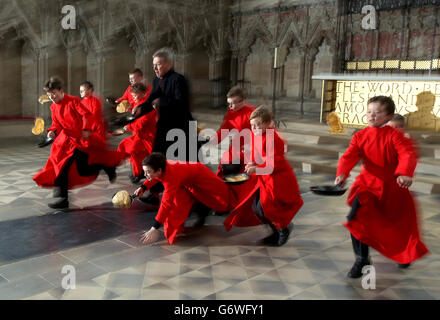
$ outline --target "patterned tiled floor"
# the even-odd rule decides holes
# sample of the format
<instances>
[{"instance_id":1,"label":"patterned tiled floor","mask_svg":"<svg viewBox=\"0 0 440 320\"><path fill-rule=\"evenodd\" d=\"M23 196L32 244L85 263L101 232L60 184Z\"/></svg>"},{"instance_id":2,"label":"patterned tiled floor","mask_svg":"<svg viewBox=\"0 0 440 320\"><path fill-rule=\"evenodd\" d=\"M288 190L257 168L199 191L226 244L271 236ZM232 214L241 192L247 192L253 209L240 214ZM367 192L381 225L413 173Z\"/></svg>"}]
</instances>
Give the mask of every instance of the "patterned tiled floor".
<instances>
[{"instance_id":1,"label":"patterned tiled floor","mask_svg":"<svg viewBox=\"0 0 440 320\"><path fill-rule=\"evenodd\" d=\"M51 190L39 189L30 178L46 161L50 149L37 149L29 138L15 141L0 141L0 299L313 299L440 299L440 230L439 197L419 195L424 238L432 254L412 265L408 270L400 270L392 262L373 251L372 256L377 278L375 291L362 289L361 280L349 280L345 276L354 259L348 233L341 224L347 213L344 197L329 198L313 195L307 190L311 185L332 182L333 176L297 174L305 204L294 220L293 233L288 243L280 248L261 246L258 241L270 232L265 226L249 228L236 228L227 233L222 226L223 217L210 216L204 229L190 228L192 217L188 222L187 233L179 237L177 244L170 246L164 240L152 246L142 246L138 239L154 218L154 213L137 210L115 210L110 204L111 196L120 189L134 190L127 177L129 169L127 165L118 168L118 181L111 186L104 175L92 184L72 192L72 209L66 212L57 212L46 207L52 196ZM63 274L61 270L66 264L76 268L76 289L62 290Z\"/></svg>"}]
</instances>

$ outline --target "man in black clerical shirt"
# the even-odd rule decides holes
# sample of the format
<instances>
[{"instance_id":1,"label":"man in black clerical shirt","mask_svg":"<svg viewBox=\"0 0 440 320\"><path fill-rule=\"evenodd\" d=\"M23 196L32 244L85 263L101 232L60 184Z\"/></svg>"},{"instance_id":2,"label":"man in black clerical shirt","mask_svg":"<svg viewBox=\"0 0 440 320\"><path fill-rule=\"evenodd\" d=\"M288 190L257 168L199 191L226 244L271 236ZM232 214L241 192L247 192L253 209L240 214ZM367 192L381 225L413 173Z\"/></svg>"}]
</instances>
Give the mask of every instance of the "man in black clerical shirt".
<instances>
[{"instance_id":1,"label":"man in black clerical shirt","mask_svg":"<svg viewBox=\"0 0 440 320\"><path fill-rule=\"evenodd\" d=\"M133 109L133 112L137 117L152 111L155 107L158 111L159 117L155 139L153 147L153 152L160 152L166 155L168 147L176 141L167 141L166 136L170 129L181 129L185 135L186 144L186 150L185 154L180 154L180 150L175 160L188 160L190 151L189 148L189 139L190 134L198 134L189 131L189 123L193 118L190 111L189 102L189 91L187 81L183 75L176 73L173 69L173 59L171 51L167 47L157 51L153 56L153 66L156 76L153 82L153 88L148 98L144 103Z\"/></svg>"}]
</instances>

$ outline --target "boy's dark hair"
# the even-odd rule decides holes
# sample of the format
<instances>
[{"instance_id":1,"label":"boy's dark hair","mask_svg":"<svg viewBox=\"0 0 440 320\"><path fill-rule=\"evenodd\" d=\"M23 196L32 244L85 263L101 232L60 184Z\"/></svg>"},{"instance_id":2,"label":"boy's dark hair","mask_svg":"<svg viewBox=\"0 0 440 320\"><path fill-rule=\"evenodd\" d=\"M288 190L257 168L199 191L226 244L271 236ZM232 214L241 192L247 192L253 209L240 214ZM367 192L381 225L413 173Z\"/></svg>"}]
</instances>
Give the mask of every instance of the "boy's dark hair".
<instances>
[{"instance_id":1,"label":"boy's dark hair","mask_svg":"<svg viewBox=\"0 0 440 320\"><path fill-rule=\"evenodd\" d=\"M87 89L91 89L94 90L94 88L93 84L89 81L85 81L79 86L83 86L87 88Z\"/></svg>"},{"instance_id":2,"label":"boy's dark hair","mask_svg":"<svg viewBox=\"0 0 440 320\"><path fill-rule=\"evenodd\" d=\"M129 71L129 75L132 74L136 74L138 76L143 76L143 72L138 68L133 69L130 73Z\"/></svg>"},{"instance_id":3,"label":"boy's dark hair","mask_svg":"<svg viewBox=\"0 0 440 320\"><path fill-rule=\"evenodd\" d=\"M391 120L389 121L395 123L399 128L404 129L405 127L405 117L399 114L394 114Z\"/></svg>"},{"instance_id":4,"label":"boy's dark hair","mask_svg":"<svg viewBox=\"0 0 440 320\"><path fill-rule=\"evenodd\" d=\"M391 121L398 121L405 122L405 117L399 114L394 114L393 119L392 117Z\"/></svg>"},{"instance_id":5,"label":"boy's dark hair","mask_svg":"<svg viewBox=\"0 0 440 320\"><path fill-rule=\"evenodd\" d=\"M59 77L55 76L51 76L50 78L45 84L43 88L43 90L47 92L53 90L59 90L63 89L63 82Z\"/></svg>"},{"instance_id":6,"label":"boy's dark hair","mask_svg":"<svg viewBox=\"0 0 440 320\"><path fill-rule=\"evenodd\" d=\"M250 116L250 120L257 118L260 118L263 123L267 123L272 121L273 117L271 112L266 108L264 106L260 106L254 110L251 114Z\"/></svg>"},{"instance_id":7,"label":"boy's dark hair","mask_svg":"<svg viewBox=\"0 0 440 320\"><path fill-rule=\"evenodd\" d=\"M234 86L229 90L227 94L227 98L229 98L237 96L241 98L243 101L246 97L245 96L244 90L240 87L238 86Z\"/></svg>"},{"instance_id":8,"label":"boy's dark hair","mask_svg":"<svg viewBox=\"0 0 440 320\"><path fill-rule=\"evenodd\" d=\"M166 157L161 153L157 152L153 152L147 157L143 160L142 165L151 167L155 172L159 170L161 168L163 173L165 171L166 163Z\"/></svg>"},{"instance_id":9,"label":"boy's dark hair","mask_svg":"<svg viewBox=\"0 0 440 320\"><path fill-rule=\"evenodd\" d=\"M130 87L130 92L141 93L146 94L147 90L146 86L142 83L139 82L134 84Z\"/></svg>"},{"instance_id":10,"label":"boy's dark hair","mask_svg":"<svg viewBox=\"0 0 440 320\"><path fill-rule=\"evenodd\" d=\"M385 108L385 109L388 115L393 114L394 114L395 110L395 104L391 97L383 96L376 96L369 99L367 104L378 102L386 107Z\"/></svg>"}]
</instances>

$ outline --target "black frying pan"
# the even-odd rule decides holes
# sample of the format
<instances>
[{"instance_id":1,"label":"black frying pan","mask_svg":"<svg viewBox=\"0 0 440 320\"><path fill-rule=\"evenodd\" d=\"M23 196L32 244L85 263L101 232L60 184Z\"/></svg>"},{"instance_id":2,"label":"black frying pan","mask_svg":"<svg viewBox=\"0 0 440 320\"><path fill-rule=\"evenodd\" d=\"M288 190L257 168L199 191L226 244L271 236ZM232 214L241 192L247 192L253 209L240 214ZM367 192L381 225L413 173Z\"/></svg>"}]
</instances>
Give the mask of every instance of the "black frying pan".
<instances>
[{"instance_id":1,"label":"black frying pan","mask_svg":"<svg viewBox=\"0 0 440 320\"><path fill-rule=\"evenodd\" d=\"M340 183L338 185L327 185L315 186L311 186L310 189L313 193L320 195L329 196L338 196L343 195L346 191L348 189L341 187Z\"/></svg>"},{"instance_id":2,"label":"black frying pan","mask_svg":"<svg viewBox=\"0 0 440 320\"><path fill-rule=\"evenodd\" d=\"M37 146L41 148L44 147L48 146L48 145L52 144L55 139L54 138L50 138L46 137L46 138L40 141L37 145Z\"/></svg>"},{"instance_id":3,"label":"black frying pan","mask_svg":"<svg viewBox=\"0 0 440 320\"><path fill-rule=\"evenodd\" d=\"M250 176L245 173L241 173L239 174L233 174L225 175L223 179L227 184L233 185L237 185L242 184L249 180Z\"/></svg>"},{"instance_id":4,"label":"black frying pan","mask_svg":"<svg viewBox=\"0 0 440 320\"><path fill-rule=\"evenodd\" d=\"M136 119L136 116L132 114L127 114L129 115L125 115L118 117L117 117L111 120L110 121L111 126L118 127L122 127L132 122Z\"/></svg>"},{"instance_id":5,"label":"black frying pan","mask_svg":"<svg viewBox=\"0 0 440 320\"><path fill-rule=\"evenodd\" d=\"M113 97L107 97L106 100L106 102L114 106L117 106L117 103L115 98Z\"/></svg>"},{"instance_id":6,"label":"black frying pan","mask_svg":"<svg viewBox=\"0 0 440 320\"><path fill-rule=\"evenodd\" d=\"M224 164L221 166L221 170L224 176L230 175L237 174L241 172L243 168L243 165L241 164Z\"/></svg>"},{"instance_id":7,"label":"black frying pan","mask_svg":"<svg viewBox=\"0 0 440 320\"><path fill-rule=\"evenodd\" d=\"M109 131L112 135L117 130L124 127L124 126L129 124L135 120L136 118L136 116L132 114L127 114L129 115L125 115L118 117L114 118L109 121Z\"/></svg>"}]
</instances>

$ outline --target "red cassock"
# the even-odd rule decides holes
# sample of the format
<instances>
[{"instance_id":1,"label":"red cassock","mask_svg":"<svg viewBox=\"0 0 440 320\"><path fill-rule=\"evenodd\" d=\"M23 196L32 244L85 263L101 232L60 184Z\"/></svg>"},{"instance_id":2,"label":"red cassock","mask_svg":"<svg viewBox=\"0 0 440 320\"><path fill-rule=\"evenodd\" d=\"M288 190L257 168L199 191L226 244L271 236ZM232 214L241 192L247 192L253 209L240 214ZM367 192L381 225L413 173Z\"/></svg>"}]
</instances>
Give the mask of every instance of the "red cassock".
<instances>
[{"instance_id":1,"label":"red cassock","mask_svg":"<svg viewBox=\"0 0 440 320\"><path fill-rule=\"evenodd\" d=\"M122 97L121 97L115 100L118 104L122 102L124 100L128 100L130 104L130 108L129 110L133 109L136 104L131 94L130 89L132 85L130 84L127 88ZM147 89L146 97L148 97L152 89L152 88L151 84L147 83L144 83Z\"/></svg>"},{"instance_id":2,"label":"red cassock","mask_svg":"<svg viewBox=\"0 0 440 320\"><path fill-rule=\"evenodd\" d=\"M164 233L170 244L174 243L176 235L183 231L183 226L185 221L188 217L191 209L196 200L199 201L208 207L219 212L223 212L231 209L236 204L236 200L230 188L208 168L203 163L172 161L168 160L166 166L165 171L160 178L144 182L144 186L150 188L159 181L164 185L164 191L159 210L155 219L164 225Z\"/></svg>"},{"instance_id":3,"label":"red cassock","mask_svg":"<svg viewBox=\"0 0 440 320\"><path fill-rule=\"evenodd\" d=\"M227 134L222 136L221 131L224 130L231 130L235 129L239 131L239 132L245 129L251 130L250 121L250 115L256 108L255 106L248 104L237 111L233 111L229 109L225 115L223 122L220 128L216 133L218 143L224 140L227 136ZM233 139L228 150L223 154L221 159L221 163L232 163L232 160L241 156L242 156L241 150L242 151L245 140L241 139L240 142L240 136L236 135ZM240 147L239 150L232 150L232 146L238 142ZM220 165L217 172L218 176L221 174Z\"/></svg>"},{"instance_id":4,"label":"red cassock","mask_svg":"<svg viewBox=\"0 0 440 320\"><path fill-rule=\"evenodd\" d=\"M92 116L90 118L91 123L89 124L92 132L104 143L106 143L106 131L104 122L102 114L102 103L98 98L94 96L89 96L91 97L84 98L81 102L86 109L90 112Z\"/></svg>"},{"instance_id":5,"label":"red cassock","mask_svg":"<svg viewBox=\"0 0 440 320\"><path fill-rule=\"evenodd\" d=\"M97 163L110 167L118 166L123 159L123 154L114 151L102 152L106 148L89 147L89 141L82 138L82 131L85 129L91 130L90 125L92 116L86 108L81 104L81 100L77 97L65 94L60 103L53 103L50 108L52 113L52 125L47 131L55 131L57 136L51 147L51 152L48 160L44 168L32 178L40 187L53 187L56 179L69 158L73 155L75 149L85 152L89 155L89 164ZM79 176L75 161L71 166L68 173L69 189L90 183L96 179L97 175L85 177Z\"/></svg>"},{"instance_id":6,"label":"red cassock","mask_svg":"<svg viewBox=\"0 0 440 320\"><path fill-rule=\"evenodd\" d=\"M361 172L351 187L346 201L350 206L357 195L361 206L352 220L344 224L356 239L375 249L385 256L401 264L406 264L426 254L428 250L421 240L418 227L418 221L416 205L413 196L408 189L399 187L396 180L397 176L413 176L417 163L417 155L410 140L404 137L401 132L388 126L380 128L367 127L354 135L348 148L339 161L337 172L337 176L343 174L347 176L359 160L363 160Z\"/></svg>"},{"instance_id":7,"label":"red cassock","mask_svg":"<svg viewBox=\"0 0 440 320\"><path fill-rule=\"evenodd\" d=\"M239 204L228 216L224 222L225 228L229 231L233 225L238 226L251 226L263 223L256 216L253 209L253 204L258 188L260 193L260 199L265 218L272 222L277 228L282 229L287 227L301 207L303 203L296 177L292 168L284 156L285 150L285 142L279 136L275 129L271 128L273 133L273 140L267 131L261 136L252 135L252 143L251 148L252 162L256 163L260 170L264 168L270 170L265 174L253 174L250 178L254 180L249 181L240 188L237 197L239 200Z\"/></svg>"},{"instance_id":8,"label":"red cassock","mask_svg":"<svg viewBox=\"0 0 440 320\"><path fill-rule=\"evenodd\" d=\"M126 126L127 130L132 132L132 136L122 140L118 147L118 151L125 153L127 158L128 156L133 169L133 176L139 176L143 171L142 166L142 162L152 151L156 130L157 116L156 109L154 111L146 114L137 119L133 122ZM147 94L143 99L136 104L133 105L133 107L141 104L148 98Z\"/></svg>"}]
</instances>

